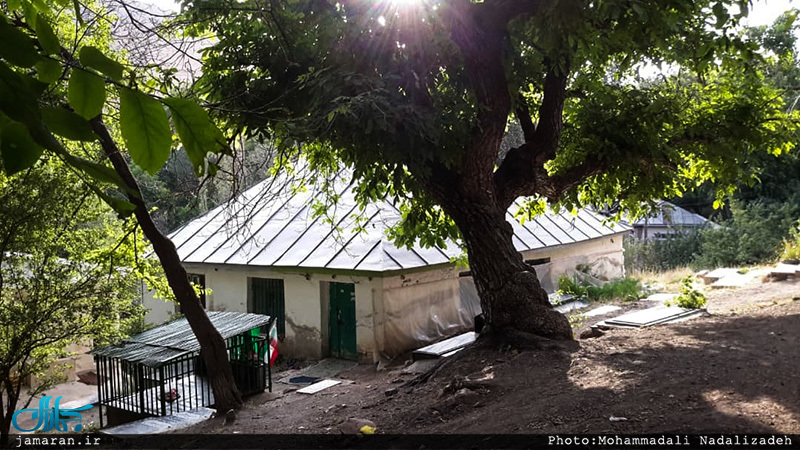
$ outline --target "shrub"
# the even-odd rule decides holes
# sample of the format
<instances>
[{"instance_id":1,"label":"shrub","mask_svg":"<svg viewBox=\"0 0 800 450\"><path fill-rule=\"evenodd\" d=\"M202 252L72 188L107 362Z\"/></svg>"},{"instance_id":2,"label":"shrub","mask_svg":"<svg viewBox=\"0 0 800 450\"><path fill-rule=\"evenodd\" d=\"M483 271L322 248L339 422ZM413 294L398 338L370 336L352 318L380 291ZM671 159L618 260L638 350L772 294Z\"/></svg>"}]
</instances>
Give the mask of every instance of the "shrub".
<instances>
[{"instance_id":1,"label":"shrub","mask_svg":"<svg viewBox=\"0 0 800 450\"><path fill-rule=\"evenodd\" d=\"M700 254L694 261L693 266L709 268L727 266L744 266L775 261L780 254L782 247L800 213L800 202L795 201L783 203L757 201L744 206L735 201L731 207L732 219L717 229L704 230Z\"/></svg>"},{"instance_id":2,"label":"shrub","mask_svg":"<svg viewBox=\"0 0 800 450\"><path fill-rule=\"evenodd\" d=\"M797 225L792 229L788 238L784 239L783 244L782 259L786 261L790 261L794 263L800 263L800 221L798 221Z\"/></svg>"},{"instance_id":3,"label":"shrub","mask_svg":"<svg viewBox=\"0 0 800 450\"><path fill-rule=\"evenodd\" d=\"M700 291L693 288L693 277L689 276L682 280L681 293L672 301L665 302L666 306L676 305L683 308L696 309L703 308L707 303L706 296Z\"/></svg>"},{"instance_id":4,"label":"shrub","mask_svg":"<svg viewBox=\"0 0 800 450\"><path fill-rule=\"evenodd\" d=\"M642 240L631 237L626 238L624 242L624 258L626 271L631 272L651 271L659 272L687 266L696 258L701 248L703 236L699 230L684 234L675 234L660 240Z\"/></svg>"},{"instance_id":5,"label":"shrub","mask_svg":"<svg viewBox=\"0 0 800 450\"><path fill-rule=\"evenodd\" d=\"M617 299L627 301L633 301L637 300L642 296L644 289L639 280L632 278L624 278L610 281L601 285L597 286L590 283L585 279L577 274L571 277L563 274L559 279L559 291L563 294L570 294L578 298L586 298L591 301L608 300Z\"/></svg>"}]
</instances>

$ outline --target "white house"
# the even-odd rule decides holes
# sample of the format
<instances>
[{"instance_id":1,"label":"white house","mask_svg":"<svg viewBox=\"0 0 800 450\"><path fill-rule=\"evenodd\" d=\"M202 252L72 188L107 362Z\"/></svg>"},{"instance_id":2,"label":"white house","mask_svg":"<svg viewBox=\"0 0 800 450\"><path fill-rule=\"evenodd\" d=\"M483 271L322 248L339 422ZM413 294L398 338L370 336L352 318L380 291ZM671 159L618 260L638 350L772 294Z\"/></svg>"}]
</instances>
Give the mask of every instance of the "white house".
<instances>
[{"instance_id":1,"label":"white house","mask_svg":"<svg viewBox=\"0 0 800 450\"><path fill-rule=\"evenodd\" d=\"M480 308L475 288L468 271L452 262L462 251L450 241L446 248L398 248L387 239L385 231L400 219L401 213L390 201L372 204L361 212L355 204L352 186L339 180L332 184L339 197L337 204L326 208L323 217L314 217L313 210L319 191L291 189L292 180L268 178L226 203L181 227L170 235L191 278L211 291L202 301L207 309L263 313L278 317L279 332L282 336L281 353L300 357L319 358L329 355L371 362L396 355L472 327ZM622 239L631 230L623 225L609 226L602 223L602 217L584 209L576 215L547 213L520 224L510 210L507 217L514 230L514 246L534 265L546 289L553 291L559 275L573 270L578 263L594 263L595 271L610 278L623 275ZM150 309L146 319L154 324L168 320L175 311L175 305L145 294L145 306Z\"/></svg>"},{"instance_id":2,"label":"white house","mask_svg":"<svg viewBox=\"0 0 800 450\"><path fill-rule=\"evenodd\" d=\"M705 227L717 227L718 225L699 215L666 201L657 201L657 208L655 212L647 217L639 219L631 223L634 237L641 239L665 239L674 234L687 233L701 229Z\"/></svg>"}]
</instances>

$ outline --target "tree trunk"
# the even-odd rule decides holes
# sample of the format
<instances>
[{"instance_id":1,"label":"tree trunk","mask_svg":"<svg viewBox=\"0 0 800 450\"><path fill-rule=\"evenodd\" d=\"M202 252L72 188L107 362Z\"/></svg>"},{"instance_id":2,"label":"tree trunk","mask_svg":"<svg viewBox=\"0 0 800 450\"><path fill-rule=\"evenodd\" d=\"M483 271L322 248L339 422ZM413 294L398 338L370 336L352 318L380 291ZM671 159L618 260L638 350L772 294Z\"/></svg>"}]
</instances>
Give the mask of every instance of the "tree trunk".
<instances>
[{"instance_id":1,"label":"tree trunk","mask_svg":"<svg viewBox=\"0 0 800 450\"><path fill-rule=\"evenodd\" d=\"M495 207L482 207L473 203L468 206L465 201L457 208L445 208L459 227L468 251L469 263L480 299L489 332L501 334L512 330L516 330L554 339L573 339L572 329L566 317L553 309L546 292L541 286L534 269L523 261L521 254L514 248L512 240L513 232L511 225L505 220L506 210Z\"/></svg>"},{"instance_id":2,"label":"tree trunk","mask_svg":"<svg viewBox=\"0 0 800 450\"><path fill-rule=\"evenodd\" d=\"M163 267L168 282L201 348L201 355L206 365L217 409L224 411L240 407L242 403L241 397L236 385L228 358L225 341L209 319L189 281L187 273L183 267L176 249L171 240L162 234L153 221L142 198L140 189L126 162L99 116L91 121L93 129L100 138L101 145L116 171L129 188L139 196L128 194L128 200L135 205L134 214L145 235L150 242Z\"/></svg>"}]
</instances>

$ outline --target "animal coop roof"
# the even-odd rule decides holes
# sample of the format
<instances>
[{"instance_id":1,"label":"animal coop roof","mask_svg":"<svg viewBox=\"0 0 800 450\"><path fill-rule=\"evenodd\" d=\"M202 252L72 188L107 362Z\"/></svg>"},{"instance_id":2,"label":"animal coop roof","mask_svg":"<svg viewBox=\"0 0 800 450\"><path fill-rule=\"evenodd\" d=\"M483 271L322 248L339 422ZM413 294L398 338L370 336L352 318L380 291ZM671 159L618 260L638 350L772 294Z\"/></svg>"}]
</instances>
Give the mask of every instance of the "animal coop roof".
<instances>
[{"instance_id":1,"label":"animal coop roof","mask_svg":"<svg viewBox=\"0 0 800 450\"><path fill-rule=\"evenodd\" d=\"M89 353L101 356L120 359L155 367L176 357L190 353L199 352L200 346L186 318L181 318L132 336L120 344L94 349ZM260 314L220 311L207 311L208 316L214 326L225 339L244 333L252 329L266 325L271 321L270 316Z\"/></svg>"},{"instance_id":2,"label":"animal coop roof","mask_svg":"<svg viewBox=\"0 0 800 450\"><path fill-rule=\"evenodd\" d=\"M343 171L327 185L337 198L337 203L323 207L326 212L321 218L314 215L315 202L324 199L317 187L295 189L297 178L280 176L262 181L230 201L189 222L170 234L183 262L311 269L331 269L374 272L395 271L448 263L462 252L454 242L446 241L447 247L423 248L417 245L410 249L397 247L386 237L386 231L401 219L402 213L390 200L371 203L363 211L357 205L349 171ZM621 224L611 225L602 222L605 217L586 209L580 209L576 215L565 211L554 213L550 211L523 222L513 216L522 205L518 200L507 212L506 218L514 230L513 243L519 252L579 242L629 231L629 227Z\"/></svg>"}]
</instances>

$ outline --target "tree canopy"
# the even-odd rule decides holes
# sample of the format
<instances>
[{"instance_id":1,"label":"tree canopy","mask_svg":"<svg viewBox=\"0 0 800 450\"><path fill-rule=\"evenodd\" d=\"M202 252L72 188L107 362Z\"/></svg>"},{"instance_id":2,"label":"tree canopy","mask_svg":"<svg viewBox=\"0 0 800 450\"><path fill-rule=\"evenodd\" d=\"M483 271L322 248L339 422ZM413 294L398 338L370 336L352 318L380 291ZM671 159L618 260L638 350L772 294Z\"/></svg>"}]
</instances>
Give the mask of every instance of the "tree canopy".
<instances>
[{"instance_id":1,"label":"tree canopy","mask_svg":"<svg viewBox=\"0 0 800 450\"><path fill-rule=\"evenodd\" d=\"M169 158L176 136L196 175L215 172L220 157L231 153L227 138L195 98L184 95L161 76L158 65L131 65L110 48L109 29L114 20L100 4L89 1L12 0L3 2L0 11L0 161L5 174L13 175L30 169L45 155L57 158L93 191L123 217L134 216L162 265L166 279L198 339L218 406L225 410L242 404L228 362L225 343L206 315L181 263L174 246L153 221L128 161L154 175ZM19 178L29 190L37 186Z\"/></svg>"},{"instance_id":2,"label":"tree canopy","mask_svg":"<svg viewBox=\"0 0 800 450\"><path fill-rule=\"evenodd\" d=\"M138 305L139 279L155 270L154 261L145 259L141 232L137 238L135 221L121 227L112 210L94 195L74 173L64 170L63 164L54 157L46 156L36 166L9 178L0 172L0 324L0 396L3 400L0 406L0 442L8 435L13 413L20 407L24 408L37 394L49 389L63 378L63 368L52 366L57 359L68 356L68 345L88 342L103 345L116 341L142 325L142 307ZM36 376L39 382L24 395L23 386L31 376Z\"/></svg>"},{"instance_id":3,"label":"tree canopy","mask_svg":"<svg viewBox=\"0 0 800 450\"><path fill-rule=\"evenodd\" d=\"M485 315L495 329L522 329L553 337L569 336L567 322L553 314L536 280L520 273L533 271L514 250L504 212L518 196L529 197L529 211L541 210L546 201L557 207L621 202L636 214L651 199L676 195L712 180L720 197L754 174L748 164L756 152L780 153L791 150L794 125L778 90L766 83L758 42L743 36L738 25L749 9L746 1L625 0L583 1L510 0L328 1L322 0L258 1L194 0L183 3L188 32L215 37L204 53L203 76L198 88L213 101L237 131L278 142L285 155L301 153L319 170L342 163L353 166L359 197L364 202L388 196L401 204L405 217L392 236L400 243L441 243L442 238L460 236L466 245ZM510 120L519 123L524 140L500 156L500 147ZM665 69L661 75L646 77L658 67Z\"/></svg>"}]
</instances>

